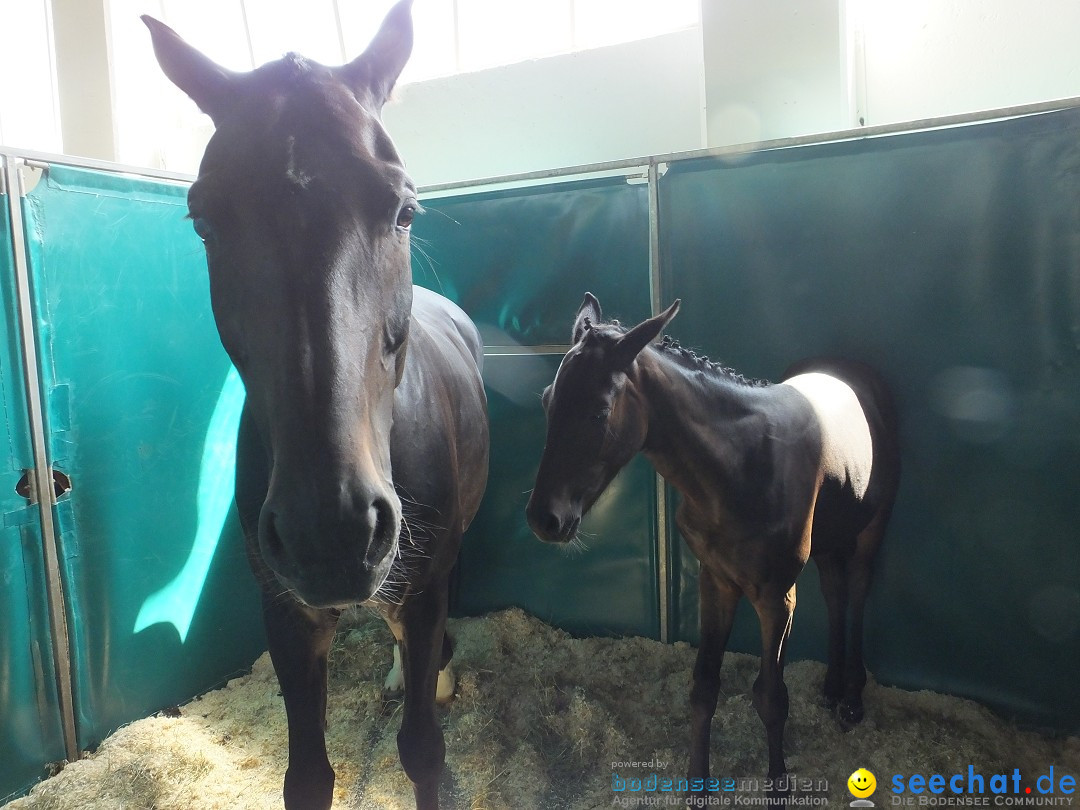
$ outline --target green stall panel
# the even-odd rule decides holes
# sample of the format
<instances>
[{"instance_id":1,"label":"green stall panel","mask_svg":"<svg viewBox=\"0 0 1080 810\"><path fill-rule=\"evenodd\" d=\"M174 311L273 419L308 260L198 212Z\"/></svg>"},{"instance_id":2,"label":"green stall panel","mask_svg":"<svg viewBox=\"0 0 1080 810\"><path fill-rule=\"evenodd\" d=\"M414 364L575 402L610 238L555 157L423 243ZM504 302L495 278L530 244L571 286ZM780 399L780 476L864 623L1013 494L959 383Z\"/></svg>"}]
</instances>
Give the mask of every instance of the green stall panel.
<instances>
[{"instance_id":1,"label":"green stall panel","mask_svg":"<svg viewBox=\"0 0 1080 810\"><path fill-rule=\"evenodd\" d=\"M868 665L883 681L970 696L1031 721L1076 731L1080 722L1080 693L1074 680L1080 645L1080 502L1076 496L1080 466L1080 109L980 125L755 153L727 161L716 159L674 164L660 185L664 295L684 300L671 334L749 375L778 379L789 362L807 354L834 353L860 358L880 368L894 389L901 417L904 478L868 610ZM800 587L792 645L794 656L825 656L825 614L813 571ZM674 637L696 640L696 563L676 537L672 541ZM759 648L753 612L746 610L733 637L734 649Z\"/></svg>"},{"instance_id":2,"label":"green stall panel","mask_svg":"<svg viewBox=\"0 0 1080 810\"><path fill-rule=\"evenodd\" d=\"M414 282L443 294L460 305L478 325L488 347L560 345L568 343L572 319L587 289L599 296L609 316L635 322L649 316L648 187L619 177L425 200L425 213L413 226Z\"/></svg>"},{"instance_id":3,"label":"green stall panel","mask_svg":"<svg viewBox=\"0 0 1080 810\"><path fill-rule=\"evenodd\" d=\"M24 203L27 236L32 270L47 420L54 466L71 477L73 487L57 509L72 645L79 744L90 748L119 725L197 695L249 666L264 647L256 588L250 575L231 504L235 430L244 393L221 348L211 314L203 248L185 220L185 187L91 170L52 166Z\"/></svg>"},{"instance_id":4,"label":"green stall panel","mask_svg":"<svg viewBox=\"0 0 1080 810\"><path fill-rule=\"evenodd\" d=\"M0 803L24 791L44 775L44 764L65 758L46 603L40 528L37 508L15 492L24 470L33 467L19 339L8 195L0 194L0 322L3 328L4 343L0 356L0 390L5 424L0 481L0 634L0 771Z\"/></svg>"},{"instance_id":5,"label":"green stall panel","mask_svg":"<svg viewBox=\"0 0 1080 810\"><path fill-rule=\"evenodd\" d=\"M562 353L535 354L526 347L566 345L573 318L587 289L599 295L607 314L633 323L649 315L648 187L617 177L424 200L425 212L413 228L414 280L457 301L479 325L487 348L484 373L489 399L492 449L487 493L475 521L464 539L453 601L456 614L473 614L516 605L574 633L659 635L655 480L647 463L639 462L623 473L584 524L586 550L568 550L543 544L529 530L523 514L543 446L545 425L539 394L554 377Z\"/></svg>"}]
</instances>

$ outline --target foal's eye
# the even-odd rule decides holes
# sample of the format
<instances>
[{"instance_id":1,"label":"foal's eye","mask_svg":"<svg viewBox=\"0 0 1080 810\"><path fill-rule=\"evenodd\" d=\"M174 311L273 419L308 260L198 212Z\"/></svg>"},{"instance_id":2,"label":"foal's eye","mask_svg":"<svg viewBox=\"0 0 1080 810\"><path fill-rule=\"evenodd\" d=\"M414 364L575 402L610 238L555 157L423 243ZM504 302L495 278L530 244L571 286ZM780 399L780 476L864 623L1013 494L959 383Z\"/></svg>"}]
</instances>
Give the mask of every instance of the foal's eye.
<instances>
[{"instance_id":1,"label":"foal's eye","mask_svg":"<svg viewBox=\"0 0 1080 810\"><path fill-rule=\"evenodd\" d=\"M409 229L413 222L417 211L417 206L411 203L406 203L399 211L397 217L396 224L398 228L405 230Z\"/></svg>"}]
</instances>

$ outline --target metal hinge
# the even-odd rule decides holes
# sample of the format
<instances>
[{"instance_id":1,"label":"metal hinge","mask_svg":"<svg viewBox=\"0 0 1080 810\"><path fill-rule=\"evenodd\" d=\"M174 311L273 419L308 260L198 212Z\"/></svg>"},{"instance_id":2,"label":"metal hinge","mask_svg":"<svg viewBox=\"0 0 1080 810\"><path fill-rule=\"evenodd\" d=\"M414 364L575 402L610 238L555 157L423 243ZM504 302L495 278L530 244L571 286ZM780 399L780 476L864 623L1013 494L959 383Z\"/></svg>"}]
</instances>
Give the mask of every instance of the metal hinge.
<instances>
[{"instance_id":1,"label":"metal hinge","mask_svg":"<svg viewBox=\"0 0 1080 810\"><path fill-rule=\"evenodd\" d=\"M35 189L41 180L49 166L48 164L39 161L27 160L22 160L17 167L17 172L19 187L19 193L20 197L26 197Z\"/></svg>"}]
</instances>

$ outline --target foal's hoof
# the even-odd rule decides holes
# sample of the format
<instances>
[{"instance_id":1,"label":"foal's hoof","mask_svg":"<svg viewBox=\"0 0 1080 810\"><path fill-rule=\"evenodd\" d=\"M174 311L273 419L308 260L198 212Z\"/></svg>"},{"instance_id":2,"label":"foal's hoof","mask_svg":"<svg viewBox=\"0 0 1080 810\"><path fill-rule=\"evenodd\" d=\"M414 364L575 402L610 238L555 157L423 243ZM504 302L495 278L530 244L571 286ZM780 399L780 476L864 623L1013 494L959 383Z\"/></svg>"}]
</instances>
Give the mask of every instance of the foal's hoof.
<instances>
[{"instance_id":1,"label":"foal's hoof","mask_svg":"<svg viewBox=\"0 0 1080 810\"><path fill-rule=\"evenodd\" d=\"M405 693L404 688L393 688L384 686L381 692L381 699L384 704L399 702L401 702L404 698Z\"/></svg>"},{"instance_id":2,"label":"foal's hoof","mask_svg":"<svg viewBox=\"0 0 1080 810\"><path fill-rule=\"evenodd\" d=\"M856 703L844 701L840 701L837 713L839 722L841 727L844 731L849 731L861 722L864 716L864 711L861 702Z\"/></svg>"}]
</instances>

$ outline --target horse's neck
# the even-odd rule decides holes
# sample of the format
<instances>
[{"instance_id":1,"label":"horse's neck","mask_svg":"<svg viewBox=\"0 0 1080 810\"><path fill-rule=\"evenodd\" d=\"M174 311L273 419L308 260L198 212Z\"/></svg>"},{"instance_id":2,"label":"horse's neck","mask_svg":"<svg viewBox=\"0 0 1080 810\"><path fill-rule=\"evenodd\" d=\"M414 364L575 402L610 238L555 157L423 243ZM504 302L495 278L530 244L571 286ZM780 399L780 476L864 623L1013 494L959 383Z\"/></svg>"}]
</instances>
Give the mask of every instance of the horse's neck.
<instances>
[{"instance_id":1,"label":"horse's neck","mask_svg":"<svg viewBox=\"0 0 1080 810\"><path fill-rule=\"evenodd\" d=\"M660 474L690 502L701 504L715 502L719 491L728 490L724 483L737 480L748 456L760 448L764 419L762 408L763 389L746 385L718 371L683 363L657 348L642 353L635 365L635 381L648 410L648 430L643 451Z\"/></svg>"}]
</instances>

